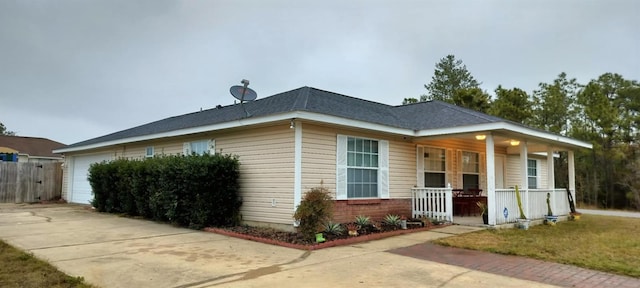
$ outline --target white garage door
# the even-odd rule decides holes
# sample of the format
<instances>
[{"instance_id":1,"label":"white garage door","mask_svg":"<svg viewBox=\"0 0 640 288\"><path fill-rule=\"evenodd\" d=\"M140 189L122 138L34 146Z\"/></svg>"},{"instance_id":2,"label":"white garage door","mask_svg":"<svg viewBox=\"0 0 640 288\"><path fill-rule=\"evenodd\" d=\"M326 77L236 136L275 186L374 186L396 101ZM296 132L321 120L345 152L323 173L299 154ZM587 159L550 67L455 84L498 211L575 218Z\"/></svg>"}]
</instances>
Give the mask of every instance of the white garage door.
<instances>
[{"instance_id":1,"label":"white garage door","mask_svg":"<svg viewBox=\"0 0 640 288\"><path fill-rule=\"evenodd\" d=\"M71 196L70 198L72 203L90 204L90 202L93 198L91 187L87 178L88 176L88 170L91 164L101 162L105 160L111 160L110 154L94 154L96 155L76 156L74 157L71 192Z\"/></svg>"}]
</instances>

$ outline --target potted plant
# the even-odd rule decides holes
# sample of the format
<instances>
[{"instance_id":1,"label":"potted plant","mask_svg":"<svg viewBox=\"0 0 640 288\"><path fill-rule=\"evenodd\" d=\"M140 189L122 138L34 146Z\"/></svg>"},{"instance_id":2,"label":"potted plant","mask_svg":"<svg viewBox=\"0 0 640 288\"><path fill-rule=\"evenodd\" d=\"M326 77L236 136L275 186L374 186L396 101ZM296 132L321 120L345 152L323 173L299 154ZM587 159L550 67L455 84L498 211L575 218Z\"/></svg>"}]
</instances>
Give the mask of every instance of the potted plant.
<instances>
[{"instance_id":1,"label":"potted plant","mask_svg":"<svg viewBox=\"0 0 640 288\"><path fill-rule=\"evenodd\" d=\"M554 216L551 208L550 201L550 193L547 193L547 197L546 202L547 202L548 212L546 216L545 217L545 221L544 219L545 224L552 226L555 226L556 222L557 222L558 216Z\"/></svg>"},{"instance_id":2,"label":"potted plant","mask_svg":"<svg viewBox=\"0 0 640 288\"><path fill-rule=\"evenodd\" d=\"M407 228L407 220L406 216L402 215L400 218L400 225L401 229L402 229L406 230Z\"/></svg>"},{"instance_id":3,"label":"potted plant","mask_svg":"<svg viewBox=\"0 0 640 288\"><path fill-rule=\"evenodd\" d=\"M488 225L488 216L487 211L488 209L487 204L486 204L482 201L477 201L476 204L479 208L480 209L482 218L485 225Z\"/></svg>"},{"instance_id":4,"label":"potted plant","mask_svg":"<svg viewBox=\"0 0 640 288\"><path fill-rule=\"evenodd\" d=\"M527 218L522 207L522 203L521 196L519 191L518 186L515 186L515 190L517 201L518 206L520 214L519 218L517 219L519 228L524 230L528 230L530 222Z\"/></svg>"}]
</instances>

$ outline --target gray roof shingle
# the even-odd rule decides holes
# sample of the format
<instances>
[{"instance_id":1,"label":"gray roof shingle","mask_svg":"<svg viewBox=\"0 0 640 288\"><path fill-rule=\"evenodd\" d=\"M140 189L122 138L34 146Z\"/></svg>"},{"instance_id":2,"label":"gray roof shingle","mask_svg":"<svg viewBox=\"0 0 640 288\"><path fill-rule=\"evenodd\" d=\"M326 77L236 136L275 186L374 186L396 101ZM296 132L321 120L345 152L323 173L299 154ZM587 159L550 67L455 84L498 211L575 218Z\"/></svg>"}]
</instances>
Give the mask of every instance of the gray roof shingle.
<instances>
[{"instance_id":1,"label":"gray roof shingle","mask_svg":"<svg viewBox=\"0 0 640 288\"><path fill-rule=\"evenodd\" d=\"M416 130L424 130L496 122L505 122L506 120L439 101L421 102L407 105L395 106L365 100L305 86L297 89L292 90L243 104L251 117L258 117L296 111L312 112L384 125L392 127ZM242 119L247 117L242 106L239 103L219 108L215 108L168 118L73 144L64 148L71 148L134 137L143 136L184 129L227 122Z\"/></svg>"}]
</instances>

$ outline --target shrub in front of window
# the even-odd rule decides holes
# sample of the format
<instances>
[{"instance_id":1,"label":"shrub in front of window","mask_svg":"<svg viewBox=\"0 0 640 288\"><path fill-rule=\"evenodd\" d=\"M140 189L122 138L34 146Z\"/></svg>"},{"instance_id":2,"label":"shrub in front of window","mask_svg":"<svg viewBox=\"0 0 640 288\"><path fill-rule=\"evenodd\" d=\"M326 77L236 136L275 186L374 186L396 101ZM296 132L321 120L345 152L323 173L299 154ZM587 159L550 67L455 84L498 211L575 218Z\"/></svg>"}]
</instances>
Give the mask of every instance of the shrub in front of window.
<instances>
[{"instance_id":1,"label":"shrub in front of window","mask_svg":"<svg viewBox=\"0 0 640 288\"><path fill-rule=\"evenodd\" d=\"M312 241L315 239L315 234L323 230L323 224L328 222L332 219L333 213L333 201L327 188L321 187L316 187L309 190L305 195L295 212L294 217L299 222L298 231L305 239Z\"/></svg>"}]
</instances>

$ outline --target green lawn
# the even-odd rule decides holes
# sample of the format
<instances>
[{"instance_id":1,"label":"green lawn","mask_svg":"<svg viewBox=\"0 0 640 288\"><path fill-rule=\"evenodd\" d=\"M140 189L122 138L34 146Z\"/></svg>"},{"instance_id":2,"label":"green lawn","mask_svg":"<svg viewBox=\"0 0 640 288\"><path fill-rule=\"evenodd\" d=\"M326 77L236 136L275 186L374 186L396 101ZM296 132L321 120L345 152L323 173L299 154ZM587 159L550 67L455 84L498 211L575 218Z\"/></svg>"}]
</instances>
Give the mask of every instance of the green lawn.
<instances>
[{"instance_id":1,"label":"green lawn","mask_svg":"<svg viewBox=\"0 0 640 288\"><path fill-rule=\"evenodd\" d=\"M504 254L517 255L555 262L574 265L581 267L640 278L640 219L589 215L583 215L579 221L573 221L559 222L555 227L543 225L533 226L528 231L516 229L486 230L465 234L433 241L437 244Z\"/></svg>"},{"instance_id":2,"label":"green lawn","mask_svg":"<svg viewBox=\"0 0 640 288\"><path fill-rule=\"evenodd\" d=\"M52 287L56 288L79 287L94 287L84 283L83 279L69 276L59 271L51 265L44 261L40 260L29 254L21 251L9 245L0 240L0 287L7 288L12 287L29 288Z\"/></svg>"}]
</instances>

